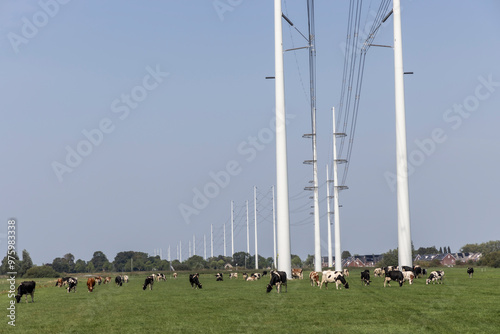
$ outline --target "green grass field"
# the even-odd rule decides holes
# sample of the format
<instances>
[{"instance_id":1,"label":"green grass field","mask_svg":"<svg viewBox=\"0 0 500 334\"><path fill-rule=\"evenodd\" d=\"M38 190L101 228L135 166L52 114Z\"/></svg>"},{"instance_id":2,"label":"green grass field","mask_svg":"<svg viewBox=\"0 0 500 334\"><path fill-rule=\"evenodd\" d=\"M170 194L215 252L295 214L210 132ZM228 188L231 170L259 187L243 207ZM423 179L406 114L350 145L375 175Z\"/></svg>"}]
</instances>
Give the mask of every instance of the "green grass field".
<instances>
[{"instance_id":1,"label":"green grass field","mask_svg":"<svg viewBox=\"0 0 500 334\"><path fill-rule=\"evenodd\" d=\"M423 278L417 279L413 285L383 287L383 279L374 277L370 286L362 286L360 280L360 269L353 269L348 280L351 289L336 290L332 284L328 290L311 287L308 279L289 281L287 293L277 294L275 289L268 295L265 290L269 277L253 282L245 282L241 277L230 281L227 274L223 282L216 282L213 273L202 273L200 279L204 289L193 290L188 281L188 273L180 273L178 279L168 278L166 282L155 282L153 290L141 290L146 273L130 275L130 282L121 287L111 284L96 286L94 293L87 293L85 275L76 275L79 279L77 292L68 294L64 288L55 287L55 279L36 279L35 303L26 303L23 296L22 302L16 305L16 328L8 325L8 286L6 278L1 278L0 287L4 315L0 329L0 333L16 332L21 333L254 333L264 331L282 333L404 333L500 333L500 269L476 268L474 279L469 279L465 268L445 268L445 284L426 285Z\"/></svg>"}]
</instances>

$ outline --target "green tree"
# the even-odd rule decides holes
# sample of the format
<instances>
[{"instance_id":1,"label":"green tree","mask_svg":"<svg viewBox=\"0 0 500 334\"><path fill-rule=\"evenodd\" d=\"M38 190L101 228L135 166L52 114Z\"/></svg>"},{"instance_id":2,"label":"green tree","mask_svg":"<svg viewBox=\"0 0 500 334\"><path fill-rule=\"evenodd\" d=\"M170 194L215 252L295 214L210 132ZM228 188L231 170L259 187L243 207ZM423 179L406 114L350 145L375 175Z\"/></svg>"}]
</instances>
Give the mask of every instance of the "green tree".
<instances>
[{"instance_id":1,"label":"green tree","mask_svg":"<svg viewBox=\"0 0 500 334\"><path fill-rule=\"evenodd\" d=\"M232 264L233 266L244 267L247 260L250 256L251 255L245 252L238 252L234 254L233 255L233 259Z\"/></svg>"},{"instance_id":2,"label":"green tree","mask_svg":"<svg viewBox=\"0 0 500 334\"><path fill-rule=\"evenodd\" d=\"M500 266L500 251L494 251L496 252L491 252L483 256L479 263L480 265L484 265L496 268L499 268Z\"/></svg>"},{"instance_id":3,"label":"green tree","mask_svg":"<svg viewBox=\"0 0 500 334\"><path fill-rule=\"evenodd\" d=\"M65 257L63 257L67 264L68 268L67 272L71 272L71 273L75 272L74 268L75 262L75 256L70 253L68 253L63 256Z\"/></svg>"},{"instance_id":4,"label":"green tree","mask_svg":"<svg viewBox=\"0 0 500 334\"><path fill-rule=\"evenodd\" d=\"M33 263L31 258L27 250L25 248L22 252L22 259L20 267L20 271L18 272L22 277L32 266L33 268Z\"/></svg>"},{"instance_id":5,"label":"green tree","mask_svg":"<svg viewBox=\"0 0 500 334\"><path fill-rule=\"evenodd\" d=\"M439 252L439 254L443 254L443 250L442 247L440 247Z\"/></svg>"},{"instance_id":6,"label":"green tree","mask_svg":"<svg viewBox=\"0 0 500 334\"><path fill-rule=\"evenodd\" d=\"M302 266L302 262L299 256L297 255L293 255L292 253L291 258L291 264L292 268L301 268Z\"/></svg>"},{"instance_id":7,"label":"green tree","mask_svg":"<svg viewBox=\"0 0 500 334\"><path fill-rule=\"evenodd\" d=\"M97 251L93 253L93 256L91 260L90 261L93 265L95 267L95 271L103 271L103 268L105 264L109 262L105 254L101 251Z\"/></svg>"},{"instance_id":8,"label":"green tree","mask_svg":"<svg viewBox=\"0 0 500 334\"><path fill-rule=\"evenodd\" d=\"M61 273L65 272L69 272L69 266L66 259L58 257L59 258L55 258L52 263L52 268L57 272L61 272Z\"/></svg>"},{"instance_id":9,"label":"green tree","mask_svg":"<svg viewBox=\"0 0 500 334\"><path fill-rule=\"evenodd\" d=\"M430 247L421 247L415 251L417 252L415 253L422 255L437 254L438 252L437 248L434 246Z\"/></svg>"},{"instance_id":10,"label":"green tree","mask_svg":"<svg viewBox=\"0 0 500 334\"><path fill-rule=\"evenodd\" d=\"M78 259L75 264L74 269L75 272L78 273L82 273L86 272L87 263L84 260Z\"/></svg>"},{"instance_id":11,"label":"green tree","mask_svg":"<svg viewBox=\"0 0 500 334\"><path fill-rule=\"evenodd\" d=\"M396 249L392 250L390 250L386 253L382 254L383 256L381 261L377 263L377 266L380 267L393 266L397 266L398 264L398 250Z\"/></svg>"},{"instance_id":12,"label":"green tree","mask_svg":"<svg viewBox=\"0 0 500 334\"><path fill-rule=\"evenodd\" d=\"M56 278L62 276L57 272L49 265L44 265L42 266L34 266L27 270L24 276L26 278Z\"/></svg>"},{"instance_id":13,"label":"green tree","mask_svg":"<svg viewBox=\"0 0 500 334\"><path fill-rule=\"evenodd\" d=\"M493 252L500 251L500 240L496 240L498 241L489 241L485 243L477 244L466 244L466 245L462 247L461 252L472 253L481 253L484 255Z\"/></svg>"},{"instance_id":14,"label":"green tree","mask_svg":"<svg viewBox=\"0 0 500 334\"><path fill-rule=\"evenodd\" d=\"M196 255L194 255L188 259L184 262L190 269L191 270L201 270L208 267L208 266L207 262L203 259L203 257ZM220 260L222 264L222 269L225 264L224 260ZM217 268L220 269L221 269L221 268Z\"/></svg>"},{"instance_id":15,"label":"green tree","mask_svg":"<svg viewBox=\"0 0 500 334\"><path fill-rule=\"evenodd\" d=\"M96 271L94 266L92 262L88 261L90 262L87 263L86 272L91 273L95 272Z\"/></svg>"},{"instance_id":16,"label":"green tree","mask_svg":"<svg viewBox=\"0 0 500 334\"><path fill-rule=\"evenodd\" d=\"M351 253L348 251L346 250L342 252L341 257L342 259L346 259L350 257L351 257Z\"/></svg>"},{"instance_id":17,"label":"green tree","mask_svg":"<svg viewBox=\"0 0 500 334\"><path fill-rule=\"evenodd\" d=\"M315 259L314 255L311 255L309 253L306 259L303 264L305 266L303 267L312 268L314 265L314 257Z\"/></svg>"}]
</instances>

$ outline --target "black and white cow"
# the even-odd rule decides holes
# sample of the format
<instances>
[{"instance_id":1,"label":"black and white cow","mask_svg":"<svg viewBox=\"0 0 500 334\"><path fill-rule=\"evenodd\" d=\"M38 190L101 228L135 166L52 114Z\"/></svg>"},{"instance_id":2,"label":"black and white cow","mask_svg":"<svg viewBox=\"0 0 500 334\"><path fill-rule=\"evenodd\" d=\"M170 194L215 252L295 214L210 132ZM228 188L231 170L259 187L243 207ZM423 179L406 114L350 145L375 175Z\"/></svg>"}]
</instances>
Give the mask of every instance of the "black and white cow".
<instances>
[{"instance_id":1,"label":"black and white cow","mask_svg":"<svg viewBox=\"0 0 500 334\"><path fill-rule=\"evenodd\" d=\"M191 284L192 287L196 289L197 288L202 289L202 285L199 281L199 274L197 273L195 274L190 274L189 276L189 280Z\"/></svg>"},{"instance_id":2,"label":"black and white cow","mask_svg":"<svg viewBox=\"0 0 500 334\"><path fill-rule=\"evenodd\" d=\"M413 268L413 272L415 277L417 278L424 273L422 273L422 268L420 266L416 265Z\"/></svg>"},{"instance_id":3,"label":"black and white cow","mask_svg":"<svg viewBox=\"0 0 500 334\"><path fill-rule=\"evenodd\" d=\"M143 290L147 290L148 285L151 291L153 286L154 280L153 276L148 276L145 280L143 287Z\"/></svg>"},{"instance_id":4,"label":"black and white cow","mask_svg":"<svg viewBox=\"0 0 500 334\"><path fill-rule=\"evenodd\" d=\"M76 287L78 282L77 278L69 277L67 281L68 285L67 290L68 294L72 289L76 294Z\"/></svg>"},{"instance_id":5,"label":"black and white cow","mask_svg":"<svg viewBox=\"0 0 500 334\"><path fill-rule=\"evenodd\" d=\"M391 280L394 281L398 282L400 287L403 285L404 279L402 271L394 270L393 271L389 271L385 273L384 288L387 285L391 286L390 283Z\"/></svg>"},{"instance_id":6,"label":"black and white cow","mask_svg":"<svg viewBox=\"0 0 500 334\"><path fill-rule=\"evenodd\" d=\"M121 286L122 286L123 282L123 280L121 276L117 276L115 279L115 281L116 285Z\"/></svg>"},{"instance_id":7,"label":"black and white cow","mask_svg":"<svg viewBox=\"0 0 500 334\"><path fill-rule=\"evenodd\" d=\"M474 271L473 267L469 267L467 270L467 272L469 276L469 278L472 278L473 276Z\"/></svg>"},{"instance_id":8,"label":"black and white cow","mask_svg":"<svg viewBox=\"0 0 500 334\"><path fill-rule=\"evenodd\" d=\"M403 272L408 271L413 271L413 268L408 266L402 266L402 270Z\"/></svg>"},{"instance_id":9,"label":"black and white cow","mask_svg":"<svg viewBox=\"0 0 500 334\"><path fill-rule=\"evenodd\" d=\"M327 290L328 288L328 283L334 283L336 284L336 288L339 289L339 286L342 285L347 289L349 289L349 285L341 271L323 271L322 274L322 280L320 285L320 289L324 283Z\"/></svg>"},{"instance_id":10,"label":"black and white cow","mask_svg":"<svg viewBox=\"0 0 500 334\"><path fill-rule=\"evenodd\" d=\"M36 283L33 281L27 281L23 282L19 285L17 290L18 290L17 294L15 297L18 304L20 302L23 295L27 295L25 296L27 304L28 302L27 294L31 295L32 301L33 303L34 301L34 295Z\"/></svg>"},{"instance_id":11,"label":"black and white cow","mask_svg":"<svg viewBox=\"0 0 500 334\"><path fill-rule=\"evenodd\" d=\"M370 274L368 269L361 272L361 280L364 285L367 286L369 285L371 281L370 280Z\"/></svg>"},{"instance_id":12,"label":"black and white cow","mask_svg":"<svg viewBox=\"0 0 500 334\"><path fill-rule=\"evenodd\" d=\"M429 276L426 280L426 284L428 284L432 282L433 284L437 282L439 284L443 283L444 273L444 271L432 271Z\"/></svg>"},{"instance_id":13,"label":"black and white cow","mask_svg":"<svg viewBox=\"0 0 500 334\"><path fill-rule=\"evenodd\" d=\"M281 286L285 286L285 292L287 292L287 277L286 272L274 270L270 272L271 277L270 282L267 286L266 291L268 293L272 290L273 286L276 286L277 291L279 294L281 290Z\"/></svg>"},{"instance_id":14,"label":"black and white cow","mask_svg":"<svg viewBox=\"0 0 500 334\"><path fill-rule=\"evenodd\" d=\"M216 281L223 281L223 275L222 273L218 273L214 276L216 277Z\"/></svg>"}]
</instances>

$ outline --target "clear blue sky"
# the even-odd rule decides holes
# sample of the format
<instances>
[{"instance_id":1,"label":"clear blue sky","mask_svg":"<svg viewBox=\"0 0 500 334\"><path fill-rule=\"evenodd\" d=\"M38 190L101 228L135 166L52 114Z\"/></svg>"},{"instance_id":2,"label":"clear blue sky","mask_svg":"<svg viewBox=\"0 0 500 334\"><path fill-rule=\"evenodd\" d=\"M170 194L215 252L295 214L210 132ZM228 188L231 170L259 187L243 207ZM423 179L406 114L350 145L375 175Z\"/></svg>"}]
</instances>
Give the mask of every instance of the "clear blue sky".
<instances>
[{"instance_id":1,"label":"clear blue sky","mask_svg":"<svg viewBox=\"0 0 500 334\"><path fill-rule=\"evenodd\" d=\"M0 105L1 167L0 188L1 248L6 246L7 219L17 218L17 250L27 249L36 264L47 263L70 252L78 259L90 260L94 251L103 251L111 261L117 252L131 250L151 253L161 247L165 258L170 244L173 259L180 240L184 260L188 254L187 244L196 237L196 254L203 255L203 236L207 237L207 251L210 256L210 224L214 224L214 254L223 254L222 233L226 222L227 251L230 255L230 200L235 202L235 251L246 251L246 200L250 201L250 253L254 254L253 187L257 186L259 254L272 257L271 203L270 188L275 183L274 82L264 77L274 75L273 2L258 0L133 1L4 0L0 4ZM498 193L500 80L499 3L495 1L455 1L423 2L403 0L402 20L404 69L415 73L405 78L408 153L414 160L410 181L412 237L415 246L449 246L456 252L462 245L499 239L500 225L494 212L500 200ZM347 184L350 189L340 194L342 248L354 254L381 253L397 247L396 195L385 175L395 172L394 90L393 50L372 47L367 54L357 131ZM304 258L314 252L310 194L303 189L312 178L312 167L301 162L312 158L310 141L301 137L310 131L307 52L285 53L286 111L289 116L288 137L292 252ZM318 157L322 235L322 253L326 255L326 165L331 159L331 107L339 103L348 10L348 1L316 1ZM287 1L282 8L301 31L307 32L306 1ZM392 17L382 27L374 43L392 45ZM208 192L212 198L197 203L199 211L183 218L180 208L193 207L196 191ZM303 46L304 39L284 25L284 47ZM370 25L370 11L376 11L380 1L365 1L362 23ZM222 174L231 176L214 183L213 176Z\"/></svg>"}]
</instances>

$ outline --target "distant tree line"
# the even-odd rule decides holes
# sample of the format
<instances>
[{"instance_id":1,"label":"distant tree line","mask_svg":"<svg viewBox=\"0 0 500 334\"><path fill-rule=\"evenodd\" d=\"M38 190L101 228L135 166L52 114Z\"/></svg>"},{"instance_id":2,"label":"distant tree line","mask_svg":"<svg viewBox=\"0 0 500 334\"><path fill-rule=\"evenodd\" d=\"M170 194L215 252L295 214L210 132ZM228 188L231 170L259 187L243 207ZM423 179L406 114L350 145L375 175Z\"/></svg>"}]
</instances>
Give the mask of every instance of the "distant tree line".
<instances>
[{"instance_id":1,"label":"distant tree line","mask_svg":"<svg viewBox=\"0 0 500 334\"><path fill-rule=\"evenodd\" d=\"M119 252L111 263L102 251L95 251L91 260L87 262L81 259L75 260L74 254L68 253L61 257L57 257L50 263L39 266L34 265L27 250L22 251L22 261L16 254L10 256L13 257L14 267L10 268L7 255L3 258L0 270L0 274L5 274L8 272L17 272L17 277L58 277L63 274L78 273L115 272L148 271L185 270L220 269L224 269L227 264L240 269L246 269L251 270L255 268L255 256L242 252L235 253L233 257L225 257L221 255L209 258L206 261L202 256L195 255L184 261L174 260L170 262L157 256L150 256L146 253L142 252L128 251ZM259 269L272 268L273 264L273 257L265 258L259 255L258 258ZM292 262L296 267L300 267L302 262L298 256L294 255Z\"/></svg>"},{"instance_id":2,"label":"distant tree line","mask_svg":"<svg viewBox=\"0 0 500 334\"><path fill-rule=\"evenodd\" d=\"M17 272L17 277L58 277L65 273L127 272L136 271L166 271L172 269L177 271L184 270L199 270L206 269L223 270L227 264L239 270L246 269L250 271L255 268L255 256L245 252L239 252L230 257L219 256L206 259L200 256L195 255L181 262L177 259L170 262L157 256L151 256L143 252L127 251L119 252L111 263L102 251L95 251L90 262L79 259L75 261L74 255L68 253L61 257L55 258L51 263L38 266L34 265L28 252L25 248L22 252L22 260L15 254L11 255L11 265L7 255L3 258L0 268L0 275L9 272ZM476 244L467 244L461 248L459 252L482 253L482 257L477 264L496 268L500 267L500 240ZM435 246L415 249L412 243L412 250L413 256L443 253L452 253L449 246L442 247L438 250ZM304 261L297 255L292 254L291 259L292 268L314 268L314 255L308 255ZM384 253L381 261L375 265L380 266L394 265L398 263L398 250L394 249ZM259 255L258 257L259 269L273 268L273 257L265 258ZM350 251L342 251L342 260L351 256ZM433 266L439 266L439 263L431 264Z\"/></svg>"}]
</instances>

